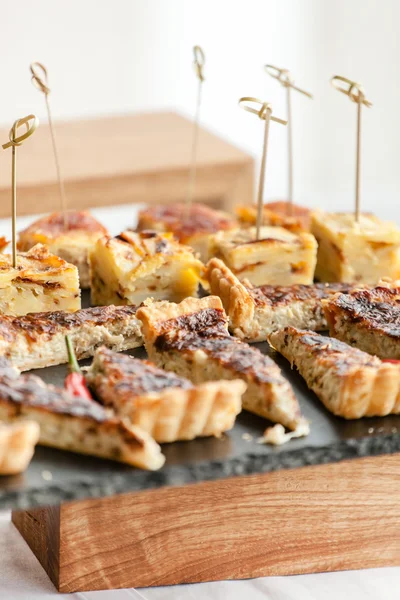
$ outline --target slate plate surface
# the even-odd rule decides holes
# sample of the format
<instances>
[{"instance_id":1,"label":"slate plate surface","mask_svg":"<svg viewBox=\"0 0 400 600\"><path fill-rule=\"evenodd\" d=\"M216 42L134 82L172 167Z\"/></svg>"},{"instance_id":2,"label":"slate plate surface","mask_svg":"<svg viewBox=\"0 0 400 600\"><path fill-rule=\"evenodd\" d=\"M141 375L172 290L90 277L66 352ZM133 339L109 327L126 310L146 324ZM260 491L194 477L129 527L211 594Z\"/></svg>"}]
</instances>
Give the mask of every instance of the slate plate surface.
<instances>
[{"instance_id":1,"label":"slate plate surface","mask_svg":"<svg viewBox=\"0 0 400 600\"><path fill-rule=\"evenodd\" d=\"M0 478L0 509L11 508L25 508L89 497L96 497L169 485L178 485L233 476L340 461L344 459L400 452L400 416L395 416L347 421L330 414L308 388L299 374L292 370L284 358L272 351L272 355L294 387L304 415L311 421L311 433L307 438L294 439L279 448L256 443L268 424L265 420L244 411L238 418L234 429L220 439L210 438L164 445L163 450L167 459L165 466L158 472L141 471L122 464L38 446L33 459L25 475ZM66 365L34 371L47 382L62 385L66 372ZM143 349L138 349L129 353L140 358L146 357ZM267 344L256 344L263 352L271 352ZM90 364L89 360L80 363Z\"/></svg>"}]
</instances>

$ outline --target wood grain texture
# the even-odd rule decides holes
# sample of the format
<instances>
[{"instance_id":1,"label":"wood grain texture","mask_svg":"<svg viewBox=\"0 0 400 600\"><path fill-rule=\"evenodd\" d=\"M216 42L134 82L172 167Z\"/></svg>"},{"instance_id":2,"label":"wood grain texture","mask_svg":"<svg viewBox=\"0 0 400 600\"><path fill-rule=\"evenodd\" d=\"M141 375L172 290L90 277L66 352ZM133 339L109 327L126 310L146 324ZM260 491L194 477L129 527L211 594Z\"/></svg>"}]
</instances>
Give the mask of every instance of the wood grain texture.
<instances>
[{"instance_id":1,"label":"wood grain texture","mask_svg":"<svg viewBox=\"0 0 400 600\"><path fill-rule=\"evenodd\" d=\"M13 511L12 516L12 521L23 537L35 555L53 583L56 587L59 582L59 560L60 554L59 550L60 540L60 506L23 511Z\"/></svg>"},{"instance_id":2,"label":"wood grain texture","mask_svg":"<svg viewBox=\"0 0 400 600\"><path fill-rule=\"evenodd\" d=\"M76 502L60 506L59 589L64 592L164 585L267 576L400 565L400 454L297 469L191 485L180 488L164 488L102 499ZM23 536L29 540L30 522L18 517L17 525ZM28 541L32 549L47 571L43 548ZM31 512L38 521L45 519L43 509Z\"/></svg>"},{"instance_id":3,"label":"wood grain texture","mask_svg":"<svg viewBox=\"0 0 400 600\"><path fill-rule=\"evenodd\" d=\"M55 124L61 164L68 201L68 207L72 209L140 202L150 203L180 201L185 200L187 192L192 122L174 113L153 113L82 121L73 121ZM251 156L201 127L199 134L198 161L195 196L195 200L229 208L234 202L249 203L253 201L254 162ZM49 132L47 124L41 124L36 133L18 153L18 215L51 211L59 209L59 194ZM0 172L0 217L9 217L10 210L11 152L3 154L3 166ZM0 139L8 139L8 131L0 129Z\"/></svg>"}]
</instances>

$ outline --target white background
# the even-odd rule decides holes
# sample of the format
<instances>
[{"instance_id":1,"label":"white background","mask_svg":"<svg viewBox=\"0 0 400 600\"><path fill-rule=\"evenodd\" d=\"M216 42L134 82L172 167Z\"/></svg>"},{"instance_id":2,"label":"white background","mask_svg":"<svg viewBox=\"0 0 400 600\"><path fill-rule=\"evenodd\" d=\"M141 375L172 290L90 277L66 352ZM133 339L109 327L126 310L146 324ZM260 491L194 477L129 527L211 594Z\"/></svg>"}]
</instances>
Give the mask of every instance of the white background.
<instances>
[{"instance_id":1,"label":"white background","mask_svg":"<svg viewBox=\"0 0 400 600\"><path fill-rule=\"evenodd\" d=\"M355 138L356 105L330 87L329 80L332 75L341 74L362 82L375 107L363 110L362 205L365 210L373 210L383 217L395 217L400 192L399 157L399 138L400 42L398 38L400 2L395 0L128 0L17 0L0 0L1 85L0 124L10 126L15 119L32 111L45 119L44 98L30 83L29 62L40 60L48 67L52 90L51 103L55 118L66 118L174 108L191 116L194 110L196 79L191 66L193 44L203 45L207 59L202 120L208 127L258 156L262 141L261 120L237 108L238 97L253 94L271 102L276 115L286 117L285 92L276 81L263 74L263 64L270 63L289 68L298 84L315 93L314 101L297 94L294 98L295 198L297 202L326 208L343 209L352 208L354 193ZM280 125L272 124L267 172L266 198L284 197L287 191L286 158L286 129Z\"/></svg>"}]
</instances>

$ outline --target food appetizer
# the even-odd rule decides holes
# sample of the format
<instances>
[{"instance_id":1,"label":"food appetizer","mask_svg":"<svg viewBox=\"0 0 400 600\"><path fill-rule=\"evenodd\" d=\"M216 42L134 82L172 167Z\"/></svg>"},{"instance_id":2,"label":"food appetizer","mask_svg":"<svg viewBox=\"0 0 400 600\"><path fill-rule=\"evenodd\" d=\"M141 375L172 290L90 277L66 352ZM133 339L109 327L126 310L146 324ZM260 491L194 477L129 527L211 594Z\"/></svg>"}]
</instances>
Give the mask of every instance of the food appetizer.
<instances>
[{"instance_id":1,"label":"food appetizer","mask_svg":"<svg viewBox=\"0 0 400 600\"><path fill-rule=\"evenodd\" d=\"M295 430L305 424L296 398L290 384L282 375L276 363L257 349L229 335L227 328L227 318L220 299L214 296L200 299L187 299L178 304L165 302L153 303L149 302L138 310L137 316L142 322L142 329L146 349L151 360L159 366L189 379L195 384L223 379L241 379L248 385L242 399L243 408L276 423L280 423L291 430Z\"/></svg>"},{"instance_id":2,"label":"food appetizer","mask_svg":"<svg viewBox=\"0 0 400 600\"><path fill-rule=\"evenodd\" d=\"M256 232L254 228L237 230L233 232L221 232L212 237L210 253L214 256L221 259L227 266L241 281L247 279L252 285L280 285L311 284L313 281L317 255L317 243L313 235L306 233L293 233L281 227L272 227L262 226L260 232L260 239L256 240Z\"/></svg>"},{"instance_id":3,"label":"food appetizer","mask_svg":"<svg viewBox=\"0 0 400 600\"><path fill-rule=\"evenodd\" d=\"M0 475L12 475L24 472L27 468L31 460L34 453L35 447L39 439L40 431L39 425L33 421L23 421L25 422L11 423L11 424L0 422Z\"/></svg>"},{"instance_id":4,"label":"food appetizer","mask_svg":"<svg viewBox=\"0 0 400 600\"><path fill-rule=\"evenodd\" d=\"M336 415L349 419L357 419L363 417L381 416L400 413L400 366L383 362L378 358L350 346L336 339L326 337L314 332L287 327L271 334L269 339L272 346L296 367L305 380L308 386L318 397L329 411Z\"/></svg>"},{"instance_id":5,"label":"food appetizer","mask_svg":"<svg viewBox=\"0 0 400 600\"><path fill-rule=\"evenodd\" d=\"M318 242L318 251L315 275L318 280L324 282L359 282L371 284L375 284L385 277L396 279L400 276L400 230L395 223L383 221L371 214L361 214L357 223L353 214L347 213L331 213L317 212L312 214L311 230Z\"/></svg>"},{"instance_id":6,"label":"food appetizer","mask_svg":"<svg viewBox=\"0 0 400 600\"><path fill-rule=\"evenodd\" d=\"M37 220L25 229L19 233L18 249L24 252L29 250L38 243L44 244L51 253L78 267L81 289L90 287L89 262L89 254L94 247L98 239L109 233L88 211L68 211L65 216L62 212L56 212Z\"/></svg>"},{"instance_id":7,"label":"food appetizer","mask_svg":"<svg viewBox=\"0 0 400 600\"><path fill-rule=\"evenodd\" d=\"M178 241L191 247L199 254L202 261L206 262L209 257L209 250L210 236L220 231L236 230L238 226L236 219L227 213L199 203L193 203L188 214L187 204L181 203L168 205L156 205L147 207L139 213L137 231L154 230L164 232L171 232Z\"/></svg>"},{"instance_id":8,"label":"food appetizer","mask_svg":"<svg viewBox=\"0 0 400 600\"><path fill-rule=\"evenodd\" d=\"M70 335L78 360L92 356L99 345L105 345L113 350L120 351L135 348L144 344L140 330L140 324L136 317L136 306L107 306L83 309L70 313L63 311L40 313L30 313L24 316L17 317L0 315L0 356L7 358L17 368L21 371L41 368L69 362L65 339L66 334Z\"/></svg>"},{"instance_id":9,"label":"food appetizer","mask_svg":"<svg viewBox=\"0 0 400 600\"><path fill-rule=\"evenodd\" d=\"M208 262L206 272L206 278L209 283L211 293L221 298L225 310L229 318L229 329L235 336L250 342L258 342L267 341L270 334L279 329L289 326L316 331L327 330L328 326L323 307L323 300L329 298L339 292L347 292L355 289L355 285L342 283L281 286L266 285L257 287L252 286L248 281L241 282L221 260L214 258Z\"/></svg>"},{"instance_id":10,"label":"food appetizer","mask_svg":"<svg viewBox=\"0 0 400 600\"><path fill-rule=\"evenodd\" d=\"M324 310L329 327L330 335L336 338L382 359L389 359L400 360L400 287L387 287L380 286L367 290L359 290L346 294L339 294L324 302Z\"/></svg>"},{"instance_id":11,"label":"food appetizer","mask_svg":"<svg viewBox=\"0 0 400 600\"><path fill-rule=\"evenodd\" d=\"M91 272L91 291L92 305L138 305L149 297L164 300L179 301L188 296L197 296L204 265L195 257L192 249L175 241L170 233L144 232L137 233L129 231L125 231L116 237L104 237L98 240L90 256Z\"/></svg>"},{"instance_id":12,"label":"food appetizer","mask_svg":"<svg viewBox=\"0 0 400 600\"><path fill-rule=\"evenodd\" d=\"M160 468L165 460L157 443L145 431L117 417L95 401L83 395L77 396L71 391L45 384L43 380L36 376L28 374L21 375L4 359L0 359L0 420L7 422L26 420L35 421L40 427L39 444L52 447L118 461L142 468L153 470Z\"/></svg>"},{"instance_id":13,"label":"food appetizer","mask_svg":"<svg viewBox=\"0 0 400 600\"><path fill-rule=\"evenodd\" d=\"M262 221L262 225L275 226L283 227L295 233L303 232L310 232L311 216L311 210L301 206L283 201L276 201L267 203L263 205ZM236 212L240 223L243 227L255 226L257 218L257 205L241 205L236 208Z\"/></svg>"},{"instance_id":14,"label":"food appetizer","mask_svg":"<svg viewBox=\"0 0 400 600\"><path fill-rule=\"evenodd\" d=\"M32 312L42 312L60 310L71 312L81 309L81 304L78 271L77 267L54 255L43 244L38 244L25 253L18 253L16 267L12 267L12 259L10 255L0 253L0 314L19 316Z\"/></svg>"},{"instance_id":15,"label":"food appetizer","mask_svg":"<svg viewBox=\"0 0 400 600\"><path fill-rule=\"evenodd\" d=\"M241 397L247 387L242 380L210 382L194 385L187 379L158 368L147 361L138 360L126 355L113 352L104 347L97 350L92 365L87 374L86 380L98 399L106 406L111 407L120 418L126 418L134 425L138 426L160 443L182 440L190 440L200 436L218 436L233 427L237 415L242 409Z\"/></svg>"}]
</instances>

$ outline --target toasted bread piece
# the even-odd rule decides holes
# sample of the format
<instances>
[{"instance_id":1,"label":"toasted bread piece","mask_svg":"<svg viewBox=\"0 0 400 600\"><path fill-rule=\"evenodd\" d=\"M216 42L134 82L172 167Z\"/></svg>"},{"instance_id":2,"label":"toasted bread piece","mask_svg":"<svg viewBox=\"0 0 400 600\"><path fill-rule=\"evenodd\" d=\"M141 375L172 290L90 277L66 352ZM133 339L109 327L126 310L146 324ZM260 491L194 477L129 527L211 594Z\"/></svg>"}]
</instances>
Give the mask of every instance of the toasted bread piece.
<instances>
[{"instance_id":1,"label":"toasted bread piece","mask_svg":"<svg viewBox=\"0 0 400 600\"><path fill-rule=\"evenodd\" d=\"M275 362L261 352L236 338L230 336L227 330L227 318L220 299L214 296L200 299L189 298L178 304L164 302L150 303L138 309L137 316L142 322L142 330L147 351L151 360L161 367L188 378L195 383L225 379L243 379L248 385L242 399L243 408L292 429L296 429L300 423L304 423L297 400L289 383L284 378Z\"/></svg>"},{"instance_id":2,"label":"toasted bread piece","mask_svg":"<svg viewBox=\"0 0 400 600\"><path fill-rule=\"evenodd\" d=\"M18 249L24 252L30 250L35 244L40 243L45 245L51 253L62 258L77 267L79 272L80 286L87 289L90 285L89 266L89 253L94 247L98 239L108 234L108 230L87 211L67 211L66 218L62 212L56 212L37 220L25 229L19 233Z\"/></svg>"},{"instance_id":3,"label":"toasted bread piece","mask_svg":"<svg viewBox=\"0 0 400 600\"><path fill-rule=\"evenodd\" d=\"M271 334L270 344L294 365L295 365L311 390L315 392L326 408L336 415L349 419L357 419L361 417L383 416L400 413L400 366L382 362L377 358L335 339L322 336L314 332L288 327Z\"/></svg>"},{"instance_id":4,"label":"toasted bread piece","mask_svg":"<svg viewBox=\"0 0 400 600\"><path fill-rule=\"evenodd\" d=\"M33 421L25 421L18 423L8 424L0 422L0 475L11 475L21 473L26 470L33 456L35 447L39 439L40 431L39 425Z\"/></svg>"},{"instance_id":5,"label":"toasted bread piece","mask_svg":"<svg viewBox=\"0 0 400 600\"><path fill-rule=\"evenodd\" d=\"M202 263L196 259L192 249L175 241L171 233L143 232L139 233L124 231L120 236L113 238L105 237L99 240L90 256L91 268L91 291L92 303L98 305L138 305L149 297L157 299L180 300L188 296L197 295L203 268Z\"/></svg>"},{"instance_id":6,"label":"toasted bread piece","mask_svg":"<svg viewBox=\"0 0 400 600\"><path fill-rule=\"evenodd\" d=\"M220 231L231 230L237 228L237 221L233 216L203 204L193 203L188 214L185 202L164 205L151 205L140 211L137 231L152 230L166 232L172 232L175 238L181 243L190 246L200 254L200 258L204 262L208 261L210 236Z\"/></svg>"},{"instance_id":7,"label":"toasted bread piece","mask_svg":"<svg viewBox=\"0 0 400 600\"><path fill-rule=\"evenodd\" d=\"M233 427L237 415L241 410L241 397L247 387L242 380L210 382L194 386L189 380L158 368L146 361L138 360L126 355L113 352L104 347L97 350L91 367L87 375L87 381L97 396L104 404L113 408L116 414L123 418L128 418L131 423L140 427L160 443L182 440L190 440L200 436L218 436Z\"/></svg>"},{"instance_id":8,"label":"toasted bread piece","mask_svg":"<svg viewBox=\"0 0 400 600\"><path fill-rule=\"evenodd\" d=\"M0 420L11 422L22 420L33 420L40 426L39 444L123 462L145 469L155 470L161 467L165 460L157 443L146 432L114 416L102 406L93 400L74 396L62 389L51 385L46 385L39 377L27 374L19 376L18 372L12 369L6 359L0 358Z\"/></svg>"},{"instance_id":9,"label":"toasted bread piece","mask_svg":"<svg viewBox=\"0 0 400 600\"><path fill-rule=\"evenodd\" d=\"M384 359L395 359L400 360L400 287L388 287L378 286L368 290L357 290L350 293L336 295L323 303L324 308L331 335L359 349Z\"/></svg>"},{"instance_id":10,"label":"toasted bread piece","mask_svg":"<svg viewBox=\"0 0 400 600\"><path fill-rule=\"evenodd\" d=\"M311 284L313 280L317 250L317 244L315 238L309 233L293 233L281 227L263 226L260 230L260 238L256 239L256 228L241 229L234 231L220 232L212 237L210 243L210 256L220 258L238 278L240 281L247 280L254 285L278 285Z\"/></svg>"},{"instance_id":11,"label":"toasted bread piece","mask_svg":"<svg viewBox=\"0 0 400 600\"><path fill-rule=\"evenodd\" d=\"M81 308L78 271L75 266L50 253L45 246L38 244L27 253L17 253L17 263L15 269L12 265L12 257L8 254L0 254L0 314L15 315L13 316L24 315L30 312L40 312L56 310L75 311Z\"/></svg>"},{"instance_id":12,"label":"toasted bread piece","mask_svg":"<svg viewBox=\"0 0 400 600\"><path fill-rule=\"evenodd\" d=\"M136 317L136 306L109 306L83 309L73 313L61 311L42 313L34 313L19 317L0 316L0 355L10 360L15 367L22 371L50 366L68 362L68 355L65 342L65 334L70 336L78 359L86 358L93 355L97 347L104 345L114 350L121 351L144 345L140 330L140 324Z\"/></svg>"},{"instance_id":13,"label":"toasted bread piece","mask_svg":"<svg viewBox=\"0 0 400 600\"><path fill-rule=\"evenodd\" d=\"M272 332L287 326L291 326L318 331L324 330L328 328L322 304L322 300L337 293L355 289L355 285L342 283L282 286L273 286L269 285L254 287L247 281L241 282L221 260L214 258L208 262L206 270L206 278L209 283L211 293L220 297L229 318L229 329L235 336L250 342L259 342L266 341Z\"/></svg>"},{"instance_id":14,"label":"toasted bread piece","mask_svg":"<svg viewBox=\"0 0 400 600\"><path fill-rule=\"evenodd\" d=\"M263 205L262 220L262 225L267 225L283 227L295 233L303 231L310 232L310 227L311 211L307 208L294 204L291 206L288 202L282 201L276 201L267 203ZM235 209L242 226L252 226L256 225L257 215L257 205L240 205Z\"/></svg>"}]
</instances>

